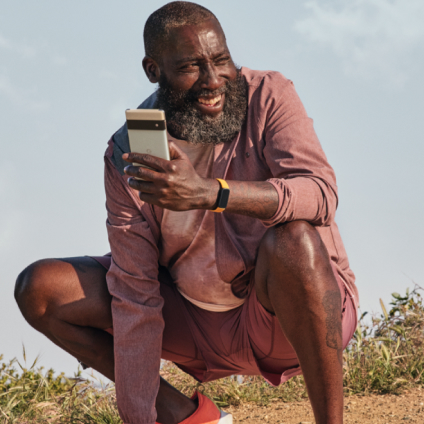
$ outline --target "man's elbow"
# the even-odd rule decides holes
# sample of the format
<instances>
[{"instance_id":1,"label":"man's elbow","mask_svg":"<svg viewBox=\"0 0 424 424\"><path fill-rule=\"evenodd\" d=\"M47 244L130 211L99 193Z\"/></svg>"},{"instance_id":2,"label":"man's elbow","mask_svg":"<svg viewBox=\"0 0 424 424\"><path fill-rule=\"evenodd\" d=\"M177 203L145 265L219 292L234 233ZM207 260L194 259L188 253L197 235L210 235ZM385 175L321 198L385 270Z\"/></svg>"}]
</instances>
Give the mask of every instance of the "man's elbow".
<instances>
[{"instance_id":1,"label":"man's elbow","mask_svg":"<svg viewBox=\"0 0 424 424\"><path fill-rule=\"evenodd\" d=\"M323 192L323 197L322 210L318 217L317 222L314 222L315 225L320 226L330 226L335 220L336 211L338 206L338 198L337 193L330 188L329 187L324 194Z\"/></svg>"}]
</instances>

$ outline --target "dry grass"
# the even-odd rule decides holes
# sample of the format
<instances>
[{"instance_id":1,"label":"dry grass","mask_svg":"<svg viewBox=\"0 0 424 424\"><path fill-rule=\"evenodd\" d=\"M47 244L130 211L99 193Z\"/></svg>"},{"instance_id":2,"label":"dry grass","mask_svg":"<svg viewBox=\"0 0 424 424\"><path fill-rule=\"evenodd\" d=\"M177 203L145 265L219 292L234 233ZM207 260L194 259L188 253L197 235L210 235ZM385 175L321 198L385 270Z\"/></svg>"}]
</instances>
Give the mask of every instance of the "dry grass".
<instances>
[{"instance_id":1,"label":"dry grass","mask_svg":"<svg viewBox=\"0 0 424 424\"><path fill-rule=\"evenodd\" d=\"M122 423L117 412L116 405L115 391L113 386L105 387L100 390L94 387L92 383L80 377L80 372L73 378L68 378L61 374L55 377L53 369L43 373L43 368L35 368L37 359L28 370L15 359L6 364L2 362L0 370L0 424L48 423L89 423L114 424ZM23 355L26 363L25 349Z\"/></svg>"},{"instance_id":2,"label":"dry grass","mask_svg":"<svg viewBox=\"0 0 424 424\"><path fill-rule=\"evenodd\" d=\"M346 395L358 394L365 395L373 393L383 394L387 393L398 394L405 389L424 385L424 308L420 291L417 286L412 292L407 292L405 296L394 293L389 312L381 302L383 313L380 317L374 316L369 324L365 325L363 316L353 340L344 354L344 383ZM73 378L68 378L61 374L55 377L52 369L46 372L36 367L36 360L28 369L15 359L7 364L0 364L0 423L89 423L108 424L121 423L117 410L114 387L95 388L91 383L81 378L80 372ZM231 377L202 385L180 371L174 365L167 363L162 370L162 375L172 384L185 393L190 394L196 389L201 391L214 400L219 406L236 405L245 402L255 402L263 406L276 399L289 402L307 397L306 388L302 377L296 377L279 387L273 388L260 377L245 377L243 382L238 382L237 378Z\"/></svg>"},{"instance_id":3,"label":"dry grass","mask_svg":"<svg viewBox=\"0 0 424 424\"><path fill-rule=\"evenodd\" d=\"M388 313L385 306L380 299L383 314L379 317L373 317L370 327L359 324L355 335L355 339L350 345L345 354L345 374L344 385L347 394L390 393L399 393L404 388L424 385L424 308L421 293L422 289L417 286L412 292L407 291L405 297L393 292L392 297L391 308Z\"/></svg>"}]
</instances>

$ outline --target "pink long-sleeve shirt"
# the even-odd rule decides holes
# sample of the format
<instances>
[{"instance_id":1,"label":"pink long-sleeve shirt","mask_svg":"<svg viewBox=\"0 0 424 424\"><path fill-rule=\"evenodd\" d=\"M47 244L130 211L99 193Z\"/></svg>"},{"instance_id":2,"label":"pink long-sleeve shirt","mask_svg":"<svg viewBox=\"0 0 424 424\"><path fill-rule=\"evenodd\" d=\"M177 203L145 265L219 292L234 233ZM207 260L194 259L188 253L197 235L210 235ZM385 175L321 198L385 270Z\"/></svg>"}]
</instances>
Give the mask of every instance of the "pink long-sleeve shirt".
<instances>
[{"instance_id":1,"label":"pink long-sleeve shirt","mask_svg":"<svg viewBox=\"0 0 424 424\"><path fill-rule=\"evenodd\" d=\"M213 146L212 178L247 181L267 181L277 189L279 200L277 211L271 219L263 220L226 212L219 214L202 211L205 216L213 214L214 236L214 258L219 280L230 286L232 294L237 298L245 298L250 290L250 277L255 265L259 243L267 228L278 223L296 220L305 220L316 226L334 264L356 306L358 301L354 279L334 217L337 205L337 189L334 171L328 163L314 130L313 125L295 91L293 84L278 72L241 69L248 86L248 107L246 120L240 133L231 142ZM183 254L177 238L168 242L168 248L174 246L175 252L171 264L164 253L162 227L164 221L164 210L140 201L138 193L129 187L122 168L127 164L119 157L129 149L125 126L110 139L105 158L105 181L108 235L112 253L112 264L107 275L108 288L113 297L112 306L114 332L116 389L119 411L124 422L134 424L154 424L156 418L155 401L159 386L159 375L162 335L164 324L161 312L163 301L159 291L158 265L171 266ZM212 224L209 218L198 224L193 239ZM192 281L180 282L184 289L196 293L196 274ZM140 107L152 107L153 99L148 99ZM191 254L196 256L196 245L190 246ZM202 246L200 236L198 247Z\"/></svg>"}]
</instances>

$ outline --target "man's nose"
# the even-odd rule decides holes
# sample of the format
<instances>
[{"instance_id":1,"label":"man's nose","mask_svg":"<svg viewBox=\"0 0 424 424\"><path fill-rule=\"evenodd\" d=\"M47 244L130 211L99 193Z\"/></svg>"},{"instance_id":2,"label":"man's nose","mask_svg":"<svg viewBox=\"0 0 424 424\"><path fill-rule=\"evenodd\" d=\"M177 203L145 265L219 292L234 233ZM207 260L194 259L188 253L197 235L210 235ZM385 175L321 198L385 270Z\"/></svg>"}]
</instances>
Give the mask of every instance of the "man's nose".
<instances>
[{"instance_id":1,"label":"man's nose","mask_svg":"<svg viewBox=\"0 0 424 424\"><path fill-rule=\"evenodd\" d=\"M206 89L212 91L219 89L224 83L223 79L219 77L214 66L210 64L207 64L202 70L200 78L201 78L201 87L202 89Z\"/></svg>"}]
</instances>

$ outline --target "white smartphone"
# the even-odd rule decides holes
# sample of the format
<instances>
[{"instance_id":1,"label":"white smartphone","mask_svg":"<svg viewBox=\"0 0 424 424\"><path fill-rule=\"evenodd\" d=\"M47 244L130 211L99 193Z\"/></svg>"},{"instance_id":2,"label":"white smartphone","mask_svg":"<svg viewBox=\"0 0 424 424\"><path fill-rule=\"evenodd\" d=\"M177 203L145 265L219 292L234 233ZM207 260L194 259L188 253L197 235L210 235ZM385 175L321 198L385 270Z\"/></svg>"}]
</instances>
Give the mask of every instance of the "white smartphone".
<instances>
[{"instance_id":1,"label":"white smartphone","mask_svg":"<svg viewBox=\"0 0 424 424\"><path fill-rule=\"evenodd\" d=\"M165 159L170 161L170 157L166 127L165 114L163 110L155 109L127 109L126 116L130 148L131 152L147 154ZM149 167L134 162L133 165L138 166Z\"/></svg>"}]
</instances>

